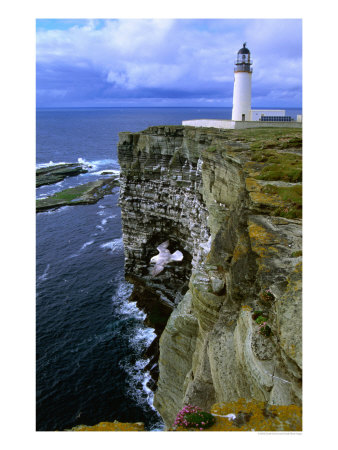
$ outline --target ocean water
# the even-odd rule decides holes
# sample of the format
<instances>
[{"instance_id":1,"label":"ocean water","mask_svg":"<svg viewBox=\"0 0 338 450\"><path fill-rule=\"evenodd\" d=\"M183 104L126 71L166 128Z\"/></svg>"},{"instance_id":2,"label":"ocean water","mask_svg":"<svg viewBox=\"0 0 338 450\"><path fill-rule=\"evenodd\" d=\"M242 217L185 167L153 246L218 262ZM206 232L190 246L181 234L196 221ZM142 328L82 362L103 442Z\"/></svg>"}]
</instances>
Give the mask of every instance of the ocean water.
<instances>
[{"instance_id":1,"label":"ocean water","mask_svg":"<svg viewBox=\"0 0 338 450\"><path fill-rule=\"evenodd\" d=\"M145 315L128 299L133 287L124 280L124 260L120 209L117 205L119 192L116 187L111 193L94 205L77 205L37 214L36 225L36 430L62 430L81 424L92 425L101 421L144 422L148 430L161 430L164 424L153 406L153 394L147 387L148 375L142 371L148 361L143 354L155 337L154 330L143 325ZM112 170L118 174L117 145L119 131L139 131L154 125L175 125L184 120L199 118L231 118L231 108L72 108L68 109L38 109L36 115L36 165L40 167L55 163L80 161L88 165L88 173L66 179L58 184L37 188L37 198L42 198L63 189L97 179L103 170ZM287 114L294 117L302 111L298 109L287 109Z\"/></svg>"}]
</instances>

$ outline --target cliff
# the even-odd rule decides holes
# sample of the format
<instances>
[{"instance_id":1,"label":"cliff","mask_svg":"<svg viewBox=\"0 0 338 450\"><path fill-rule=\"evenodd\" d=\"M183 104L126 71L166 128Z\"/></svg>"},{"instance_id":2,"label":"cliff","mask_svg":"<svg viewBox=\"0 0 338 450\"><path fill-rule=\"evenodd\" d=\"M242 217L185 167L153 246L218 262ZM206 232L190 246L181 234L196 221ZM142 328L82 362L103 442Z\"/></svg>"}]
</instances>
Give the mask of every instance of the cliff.
<instances>
[{"instance_id":1,"label":"cliff","mask_svg":"<svg viewBox=\"0 0 338 450\"><path fill-rule=\"evenodd\" d=\"M118 146L121 169L121 186L120 203L122 210L126 276L135 284L134 296L147 311L160 335L159 374L154 403L169 428L172 424L178 411L186 404L195 404L209 411L214 404L235 402L242 398L275 405L301 405L302 356L301 237L301 162L301 130L264 128L243 130L223 130L175 126L150 127L139 133L121 132ZM150 259L158 253L157 246L168 240L170 252L181 251L184 260L171 262L157 275L152 275ZM156 350L149 366L155 382L158 375Z\"/></svg>"}]
</instances>

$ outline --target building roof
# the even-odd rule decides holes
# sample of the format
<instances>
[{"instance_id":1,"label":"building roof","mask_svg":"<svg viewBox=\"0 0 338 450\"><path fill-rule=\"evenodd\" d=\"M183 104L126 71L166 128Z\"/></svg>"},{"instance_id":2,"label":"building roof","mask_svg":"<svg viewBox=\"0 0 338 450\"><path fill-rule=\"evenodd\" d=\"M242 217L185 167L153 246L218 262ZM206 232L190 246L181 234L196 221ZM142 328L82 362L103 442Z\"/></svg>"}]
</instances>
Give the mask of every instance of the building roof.
<instances>
[{"instance_id":1,"label":"building roof","mask_svg":"<svg viewBox=\"0 0 338 450\"><path fill-rule=\"evenodd\" d=\"M243 43L243 47L238 51L238 54L250 54L249 48L248 50L246 47L246 43Z\"/></svg>"}]
</instances>

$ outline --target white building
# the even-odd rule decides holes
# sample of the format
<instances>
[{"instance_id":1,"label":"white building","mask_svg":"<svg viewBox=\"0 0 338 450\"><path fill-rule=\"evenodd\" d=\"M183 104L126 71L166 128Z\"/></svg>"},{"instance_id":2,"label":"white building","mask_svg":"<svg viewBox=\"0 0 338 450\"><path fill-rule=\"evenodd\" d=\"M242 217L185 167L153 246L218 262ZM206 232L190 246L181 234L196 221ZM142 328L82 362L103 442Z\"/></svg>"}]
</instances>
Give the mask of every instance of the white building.
<instances>
[{"instance_id":1,"label":"white building","mask_svg":"<svg viewBox=\"0 0 338 450\"><path fill-rule=\"evenodd\" d=\"M182 122L182 125L200 127L231 128L229 129L240 128L265 127L269 126L278 127L301 127L302 118L297 116L297 122L290 117L285 115L285 110L251 110L251 103L252 77L252 64L251 55L249 50L244 43L242 48L237 52L237 60L235 61L233 98L232 119L230 120L209 119L187 120Z\"/></svg>"},{"instance_id":2,"label":"white building","mask_svg":"<svg viewBox=\"0 0 338 450\"><path fill-rule=\"evenodd\" d=\"M252 110L251 107L252 72L252 62L250 52L245 43L244 43L242 48L237 52L237 60L235 61L234 78L233 103L232 116L232 121L257 121L262 120L263 117L274 118L270 121L277 121L279 117L279 121L285 121L285 110Z\"/></svg>"}]
</instances>

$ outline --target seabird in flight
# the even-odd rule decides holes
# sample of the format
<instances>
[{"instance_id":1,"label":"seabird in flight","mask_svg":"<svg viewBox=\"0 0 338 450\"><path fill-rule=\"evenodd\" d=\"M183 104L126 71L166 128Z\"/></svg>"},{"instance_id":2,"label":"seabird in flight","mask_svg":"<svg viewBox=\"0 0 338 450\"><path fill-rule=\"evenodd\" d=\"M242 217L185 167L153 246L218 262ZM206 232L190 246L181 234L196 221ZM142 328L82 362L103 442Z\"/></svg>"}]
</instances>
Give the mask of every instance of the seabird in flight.
<instances>
[{"instance_id":1,"label":"seabird in flight","mask_svg":"<svg viewBox=\"0 0 338 450\"><path fill-rule=\"evenodd\" d=\"M152 268L151 273L152 276L155 276L164 270L164 266L172 261L183 261L183 253L178 250L171 254L168 249L169 241L165 241L157 247L159 254L154 256L150 259L150 263L155 263L155 266Z\"/></svg>"}]
</instances>

